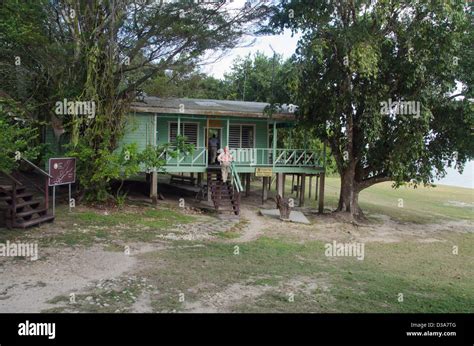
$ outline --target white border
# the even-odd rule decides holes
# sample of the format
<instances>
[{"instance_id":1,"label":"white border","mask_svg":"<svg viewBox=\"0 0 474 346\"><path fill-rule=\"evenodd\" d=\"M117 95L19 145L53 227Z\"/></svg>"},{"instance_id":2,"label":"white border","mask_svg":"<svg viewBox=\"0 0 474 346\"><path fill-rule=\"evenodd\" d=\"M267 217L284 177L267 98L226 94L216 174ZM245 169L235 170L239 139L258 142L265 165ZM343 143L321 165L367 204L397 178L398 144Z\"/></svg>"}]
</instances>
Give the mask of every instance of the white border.
<instances>
[{"instance_id":1,"label":"white border","mask_svg":"<svg viewBox=\"0 0 474 346\"><path fill-rule=\"evenodd\" d=\"M74 160L74 181L72 182L68 182L61 184L50 184L51 178L48 177L48 186L59 186L63 185L74 184L76 181L76 158L72 157L63 157L59 158L49 158L48 163L48 168L49 172L48 172L51 176L51 169L50 171L51 165L51 160L66 159L70 159Z\"/></svg>"}]
</instances>

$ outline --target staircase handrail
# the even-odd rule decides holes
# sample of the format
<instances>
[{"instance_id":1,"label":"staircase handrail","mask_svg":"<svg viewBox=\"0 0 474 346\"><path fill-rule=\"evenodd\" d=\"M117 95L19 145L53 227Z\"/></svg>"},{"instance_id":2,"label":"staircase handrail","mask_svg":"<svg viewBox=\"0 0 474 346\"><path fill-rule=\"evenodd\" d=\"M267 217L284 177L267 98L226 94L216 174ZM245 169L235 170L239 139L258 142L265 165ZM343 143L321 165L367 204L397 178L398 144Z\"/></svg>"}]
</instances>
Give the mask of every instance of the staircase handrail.
<instances>
[{"instance_id":1,"label":"staircase handrail","mask_svg":"<svg viewBox=\"0 0 474 346\"><path fill-rule=\"evenodd\" d=\"M231 169L231 173L233 177L233 184L236 189L239 193L243 191L243 189L240 178L239 174L236 171L235 166L233 161L231 161L231 166L230 164Z\"/></svg>"},{"instance_id":2,"label":"staircase handrail","mask_svg":"<svg viewBox=\"0 0 474 346\"><path fill-rule=\"evenodd\" d=\"M54 178L50 174L46 172L39 167L32 163L32 162L25 158L20 158L27 163L32 167L43 175L48 177L50 178Z\"/></svg>"},{"instance_id":3,"label":"staircase handrail","mask_svg":"<svg viewBox=\"0 0 474 346\"><path fill-rule=\"evenodd\" d=\"M22 186L23 184L8 173L6 171L2 170L0 172L4 174L5 176L16 184Z\"/></svg>"}]
</instances>

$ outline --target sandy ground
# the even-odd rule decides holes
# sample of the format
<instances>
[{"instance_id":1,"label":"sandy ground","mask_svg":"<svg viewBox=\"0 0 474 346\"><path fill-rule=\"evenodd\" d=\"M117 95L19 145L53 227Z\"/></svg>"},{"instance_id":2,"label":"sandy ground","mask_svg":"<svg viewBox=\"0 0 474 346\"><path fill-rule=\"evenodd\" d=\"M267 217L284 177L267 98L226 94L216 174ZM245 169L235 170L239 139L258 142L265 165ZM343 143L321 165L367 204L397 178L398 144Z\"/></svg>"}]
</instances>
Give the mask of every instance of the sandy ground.
<instances>
[{"instance_id":1,"label":"sandy ground","mask_svg":"<svg viewBox=\"0 0 474 346\"><path fill-rule=\"evenodd\" d=\"M21 259L0 257L0 312L38 312L53 307L48 301L58 296L87 291L88 287L93 287L100 281L114 280L120 277L129 277L138 272L141 266L136 255L167 248L167 246L156 244L136 244L129 255L119 252L106 251L98 246L87 248L70 248L56 247L41 249L38 260ZM398 242L405 241L424 242L445 241L446 232L474 232L474 223L469 221L443 222L425 225L405 224L396 222L385 216L378 215L380 222L363 225L353 225L339 220L330 215L321 216L309 215L313 225L290 224L258 215L258 208L247 207L242 210L242 218L248 222L237 239L221 239L217 241L240 243L253 241L262 236L276 236L287 237L303 242L310 240L376 242ZM222 291L206 295L200 302L186 303L184 312L223 312L232 311L232 306L245 299L258 297L268 291L271 287L263 285L257 286L242 282L228 286ZM291 281L280 284L280 289L288 292L318 288L327 289L324 280L307 278L295 278ZM135 312L152 312L150 292L145 290L135 301L130 311ZM202 239L215 237L211 235Z\"/></svg>"},{"instance_id":2,"label":"sandy ground","mask_svg":"<svg viewBox=\"0 0 474 346\"><path fill-rule=\"evenodd\" d=\"M20 260L2 258L2 271L0 275L0 312L14 313L19 312L36 312L52 307L47 301L59 295L67 295L82 290L90 283L100 279L107 279L119 276L133 268L136 263L136 257L128 256L118 252L107 252L98 247L94 247L87 249L49 249L41 250L38 260L32 262L30 259Z\"/></svg>"}]
</instances>

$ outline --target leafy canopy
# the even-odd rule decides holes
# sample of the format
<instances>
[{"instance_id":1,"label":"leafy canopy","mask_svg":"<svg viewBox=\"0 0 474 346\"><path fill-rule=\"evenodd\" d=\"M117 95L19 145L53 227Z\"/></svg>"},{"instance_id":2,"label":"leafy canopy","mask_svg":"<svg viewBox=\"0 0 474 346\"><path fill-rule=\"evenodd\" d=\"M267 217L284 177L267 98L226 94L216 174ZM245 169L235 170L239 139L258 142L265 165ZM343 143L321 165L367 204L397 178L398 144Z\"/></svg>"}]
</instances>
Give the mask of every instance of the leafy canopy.
<instances>
[{"instance_id":1,"label":"leafy canopy","mask_svg":"<svg viewBox=\"0 0 474 346\"><path fill-rule=\"evenodd\" d=\"M394 180L397 185L405 182L430 183L436 175L443 175L446 165L455 165L461 170L465 161L474 156L474 142L472 138L473 114L473 52L472 9L463 1L366 0L317 2L304 1L284 1L275 8L270 28L274 33L289 28L302 34L296 54L298 75L297 100L302 118L316 130L316 134L330 145L341 175L346 175L358 191L379 181ZM419 113L393 109L386 115L381 106L391 101L411 101L421 108Z\"/></svg>"}]
</instances>

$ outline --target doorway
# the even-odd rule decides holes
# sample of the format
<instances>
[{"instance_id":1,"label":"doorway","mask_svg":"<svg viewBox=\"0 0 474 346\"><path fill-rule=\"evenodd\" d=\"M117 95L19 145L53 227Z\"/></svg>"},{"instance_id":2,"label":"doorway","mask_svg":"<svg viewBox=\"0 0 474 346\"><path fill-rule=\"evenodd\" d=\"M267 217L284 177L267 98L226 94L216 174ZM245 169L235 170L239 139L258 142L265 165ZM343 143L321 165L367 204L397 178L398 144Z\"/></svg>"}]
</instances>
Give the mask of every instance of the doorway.
<instances>
[{"instance_id":1,"label":"doorway","mask_svg":"<svg viewBox=\"0 0 474 346\"><path fill-rule=\"evenodd\" d=\"M221 149L222 143L222 128L213 127L209 127L208 132L205 128L206 145L208 152L208 164L218 164L217 160L218 150ZM212 148L211 145L211 139L213 144L217 144L214 148L216 148L216 152L213 152L213 146ZM215 140L214 138L215 135Z\"/></svg>"}]
</instances>

